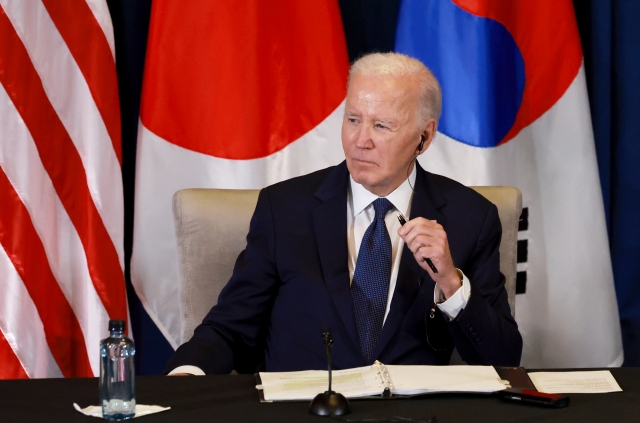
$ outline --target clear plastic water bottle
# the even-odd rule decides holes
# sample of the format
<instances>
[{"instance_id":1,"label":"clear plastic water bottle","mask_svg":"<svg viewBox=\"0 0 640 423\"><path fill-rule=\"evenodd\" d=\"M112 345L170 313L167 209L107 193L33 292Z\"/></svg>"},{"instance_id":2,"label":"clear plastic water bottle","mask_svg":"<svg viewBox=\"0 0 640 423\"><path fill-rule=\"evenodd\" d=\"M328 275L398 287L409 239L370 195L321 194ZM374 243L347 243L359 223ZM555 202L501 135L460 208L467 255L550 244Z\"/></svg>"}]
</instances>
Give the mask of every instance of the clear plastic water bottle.
<instances>
[{"instance_id":1,"label":"clear plastic water bottle","mask_svg":"<svg viewBox=\"0 0 640 423\"><path fill-rule=\"evenodd\" d=\"M113 420L122 420L134 417L136 404L135 397L135 375L134 366L135 346L132 340L124 336L125 321L121 320L109 320L109 326L110 336L100 342L101 363L100 388L102 411L104 419Z\"/></svg>"}]
</instances>

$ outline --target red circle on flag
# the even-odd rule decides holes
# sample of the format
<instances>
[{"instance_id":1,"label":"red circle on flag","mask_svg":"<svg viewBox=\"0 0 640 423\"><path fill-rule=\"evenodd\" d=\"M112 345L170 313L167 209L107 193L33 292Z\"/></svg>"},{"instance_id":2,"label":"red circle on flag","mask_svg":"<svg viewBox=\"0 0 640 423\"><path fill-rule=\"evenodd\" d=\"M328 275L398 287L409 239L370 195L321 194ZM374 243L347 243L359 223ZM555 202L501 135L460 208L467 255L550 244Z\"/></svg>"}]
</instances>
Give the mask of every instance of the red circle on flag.
<instances>
[{"instance_id":1,"label":"red circle on flag","mask_svg":"<svg viewBox=\"0 0 640 423\"><path fill-rule=\"evenodd\" d=\"M256 159L275 153L314 128L336 109L345 97L349 62L339 9L336 2L247 0L240 7L238 2L214 2L206 0L186 2L154 1L145 70L141 119L147 129L169 142L197 152L228 159ZM157 19L163 25L153 25Z\"/></svg>"}]
</instances>

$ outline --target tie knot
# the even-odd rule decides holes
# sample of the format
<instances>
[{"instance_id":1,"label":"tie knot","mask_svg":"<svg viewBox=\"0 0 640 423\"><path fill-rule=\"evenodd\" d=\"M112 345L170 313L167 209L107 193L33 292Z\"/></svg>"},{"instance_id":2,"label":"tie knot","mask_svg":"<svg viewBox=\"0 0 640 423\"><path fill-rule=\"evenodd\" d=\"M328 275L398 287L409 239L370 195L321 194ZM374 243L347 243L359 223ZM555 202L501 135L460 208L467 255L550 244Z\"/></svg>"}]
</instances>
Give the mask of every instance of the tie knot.
<instances>
[{"instance_id":1,"label":"tie knot","mask_svg":"<svg viewBox=\"0 0 640 423\"><path fill-rule=\"evenodd\" d=\"M374 200L373 204L375 212L375 218L376 220L380 219L384 220L385 216L386 216L387 212L394 208L393 204L389 200L385 198L379 198Z\"/></svg>"}]
</instances>

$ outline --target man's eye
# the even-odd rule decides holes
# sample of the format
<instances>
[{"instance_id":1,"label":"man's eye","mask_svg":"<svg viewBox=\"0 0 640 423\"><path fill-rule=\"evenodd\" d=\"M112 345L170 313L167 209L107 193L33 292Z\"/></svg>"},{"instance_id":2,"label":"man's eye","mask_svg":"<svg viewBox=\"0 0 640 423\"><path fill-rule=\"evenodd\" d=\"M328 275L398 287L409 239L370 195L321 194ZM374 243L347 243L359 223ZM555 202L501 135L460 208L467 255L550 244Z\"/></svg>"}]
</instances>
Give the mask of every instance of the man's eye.
<instances>
[{"instance_id":1,"label":"man's eye","mask_svg":"<svg viewBox=\"0 0 640 423\"><path fill-rule=\"evenodd\" d=\"M381 124L376 124L375 127L381 129L387 129L387 127Z\"/></svg>"},{"instance_id":2,"label":"man's eye","mask_svg":"<svg viewBox=\"0 0 640 423\"><path fill-rule=\"evenodd\" d=\"M348 118L348 121L351 123L357 123L357 119L355 118Z\"/></svg>"}]
</instances>

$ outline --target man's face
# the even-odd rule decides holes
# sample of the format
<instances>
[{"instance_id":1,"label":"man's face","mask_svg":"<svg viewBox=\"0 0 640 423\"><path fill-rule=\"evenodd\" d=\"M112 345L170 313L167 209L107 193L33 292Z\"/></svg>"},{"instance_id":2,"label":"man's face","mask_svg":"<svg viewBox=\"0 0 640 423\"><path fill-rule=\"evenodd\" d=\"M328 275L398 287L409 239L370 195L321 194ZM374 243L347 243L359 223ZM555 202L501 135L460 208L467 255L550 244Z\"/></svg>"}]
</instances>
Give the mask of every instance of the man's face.
<instances>
[{"instance_id":1,"label":"man's face","mask_svg":"<svg viewBox=\"0 0 640 423\"><path fill-rule=\"evenodd\" d=\"M342 127L342 143L346 158L347 167L354 180L371 192L379 196L386 196L401 184L407 177L413 166L412 160L418 153L417 149L422 132L415 126L418 108L418 98L409 78L382 77L378 76L373 77L356 74L352 79L347 93L345 111ZM429 135L423 151L432 139Z\"/></svg>"}]
</instances>

